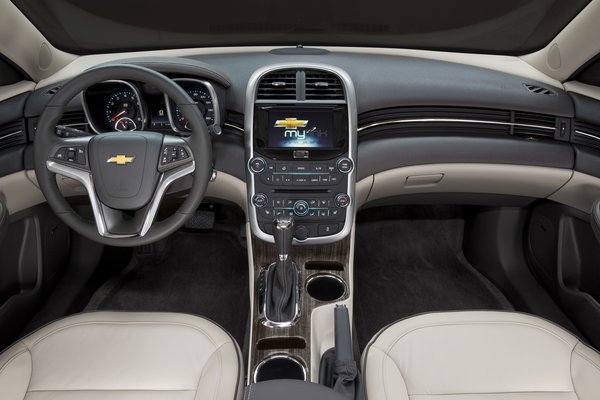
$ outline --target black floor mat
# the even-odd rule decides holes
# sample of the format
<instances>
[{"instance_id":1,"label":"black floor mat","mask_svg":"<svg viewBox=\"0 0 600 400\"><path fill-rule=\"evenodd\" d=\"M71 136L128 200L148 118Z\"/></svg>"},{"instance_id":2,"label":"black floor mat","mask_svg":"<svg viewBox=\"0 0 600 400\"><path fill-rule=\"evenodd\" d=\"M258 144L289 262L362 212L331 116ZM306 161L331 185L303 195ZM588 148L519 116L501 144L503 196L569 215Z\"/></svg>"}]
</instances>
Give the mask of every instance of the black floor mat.
<instances>
[{"instance_id":1,"label":"black floor mat","mask_svg":"<svg viewBox=\"0 0 600 400\"><path fill-rule=\"evenodd\" d=\"M249 314L248 285L248 264L246 251L232 233L217 231L206 233L199 233L181 231L145 249L137 249L131 264L121 274L104 284L93 296L85 310L163 311L188 313L203 316L219 324L233 336L242 348Z\"/></svg>"},{"instance_id":2,"label":"black floor mat","mask_svg":"<svg viewBox=\"0 0 600 400\"><path fill-rule=\"evenodd\" d=\"M355 285L355 323L360 349L364 349L370 339L383 327L397 320L420 313L436 311L485 309L510 310L511 306L504 296L484 277L468 264L462 254L463 221L458 207L434 207L414 206L371 209L359 214L356 230L356 240L354 281Z\"/></svg>"}]
</instances>

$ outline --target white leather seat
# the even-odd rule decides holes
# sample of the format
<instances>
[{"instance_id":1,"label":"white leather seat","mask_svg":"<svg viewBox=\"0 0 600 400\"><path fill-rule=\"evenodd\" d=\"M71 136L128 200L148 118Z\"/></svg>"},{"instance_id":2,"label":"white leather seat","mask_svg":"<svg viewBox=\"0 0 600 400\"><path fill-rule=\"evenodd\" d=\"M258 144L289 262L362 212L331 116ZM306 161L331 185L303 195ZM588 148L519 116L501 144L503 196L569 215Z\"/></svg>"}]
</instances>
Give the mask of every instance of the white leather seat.
<instances>
[{"instance_id":1,"label":"white leather seat","mask_svg":"<svg viewBox=\"0 0 600 400\"><path fill-rule=\"evenodd\" d=\"M384 329L373 338L363 354L362 360L367 399L466 400L600 400L600 355L566 331L556 325L536 317L517 313L495 312L451 312L421 315L398 322Z\"/></svg>"},{"instance_id":2,"label":"white leather seat","mask_svg":"<svg viewBox=\"0 0 600 400\"><path fill-rule=\"evenodd\" d=\"M151 400L238 399L243 395L243 369L237 344L223 329L208 320L190 315L166 313L93 312L69 317L50 324L16 343L0 355L0 400L97 400Z\"/></svg>"}]
</instances>

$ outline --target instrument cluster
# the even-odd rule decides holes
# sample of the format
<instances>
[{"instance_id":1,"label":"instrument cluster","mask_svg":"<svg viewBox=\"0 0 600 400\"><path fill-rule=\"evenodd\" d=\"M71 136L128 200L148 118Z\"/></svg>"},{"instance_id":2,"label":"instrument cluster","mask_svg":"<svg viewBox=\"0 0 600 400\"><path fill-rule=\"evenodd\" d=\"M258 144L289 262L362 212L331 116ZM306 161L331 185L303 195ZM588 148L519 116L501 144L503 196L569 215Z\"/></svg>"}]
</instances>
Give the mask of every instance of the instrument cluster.
<instances>
[{"instance_id":1,"label":"instrument cluster","mask_svg":"<svg viewBox=\"0 0 600 400\"><path fill-rule=\"evenodd\" d=\"M135 131L140 130L146 130L169 131L176 134L185 135L191 132L191 127L174 102L165 94L150 85L120 80L112 80L96 84L85 90L82 94L82 101L87 120L95 133ZM190 78L175 78L174 80L185 90L198 106L200 112L203 116L210 131L220 131L220 118L217 94L214 88L209 82Z\"/></svg>"}]
</instances>

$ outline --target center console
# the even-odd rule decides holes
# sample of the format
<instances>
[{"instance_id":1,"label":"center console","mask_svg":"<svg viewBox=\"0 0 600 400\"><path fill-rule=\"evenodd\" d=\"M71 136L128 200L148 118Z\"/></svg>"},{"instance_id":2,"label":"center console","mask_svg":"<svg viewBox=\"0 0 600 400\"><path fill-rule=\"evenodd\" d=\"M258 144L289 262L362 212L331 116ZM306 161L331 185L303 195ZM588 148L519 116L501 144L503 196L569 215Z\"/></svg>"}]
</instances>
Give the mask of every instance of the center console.
<instances>
[{"instance_id":1,"label":"center console","mask_svg":"<svg viewBox=\"0 0 600 400\"><path fill-rule=\"evenodd\" d=\"M270 66L256 72L249 80L245 113L248 199L253 306L248 378L248 383L279 379L296 379L316 382L319 378L320 357L333 343L333 311L336 305L352 306L352 266L355 175L356 171L356 109L354 88L348 74L332 66L299 63Z\"/></svg>"},{"instance_id":2,"label":"center console","mask_svg":"<svg viewBox=\"0 0 600 400\"><path fill-rule=\"evenodd\" d=\"M343 72L300 67L292 69L265 71L249 84L249 92L252 108L246 118L247 126L251 127L246 141L248 156L247 172L250 208L250 220L253 233L261 239L272 243L272 223L274 218L281 215L293 216L296 220L296 230L295 243L315 244L335 242L347 236L352 227L354 191L356 147L354 110L348 102L354 95L349 80Z\"/></svg>"}]
</instances>

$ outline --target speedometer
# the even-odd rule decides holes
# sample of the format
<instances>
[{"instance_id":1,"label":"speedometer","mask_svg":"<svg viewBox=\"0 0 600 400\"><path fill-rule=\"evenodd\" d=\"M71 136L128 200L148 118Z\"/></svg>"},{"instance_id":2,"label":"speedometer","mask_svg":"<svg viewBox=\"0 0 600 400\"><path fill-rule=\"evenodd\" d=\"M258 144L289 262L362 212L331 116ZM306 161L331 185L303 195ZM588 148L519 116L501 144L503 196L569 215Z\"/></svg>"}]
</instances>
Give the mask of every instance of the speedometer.
<instances>
[{"instance_id":1,"label":"speedometer","mask_svg":"<svg viewBox=\"0 0 600 400\"><path fill-rule=\"evenodd\" d=\"M194 79L180 78L174 80L183 88L196 104L208 127L218 124L218 105L214 90L208 82L201 81ZM169 109L171 122L176 131L181 132L189 132L191 129L186 119L181 112L178 106L169 100Z\"/></svg>"}]
</instances>

